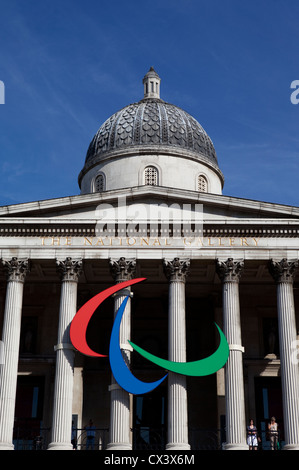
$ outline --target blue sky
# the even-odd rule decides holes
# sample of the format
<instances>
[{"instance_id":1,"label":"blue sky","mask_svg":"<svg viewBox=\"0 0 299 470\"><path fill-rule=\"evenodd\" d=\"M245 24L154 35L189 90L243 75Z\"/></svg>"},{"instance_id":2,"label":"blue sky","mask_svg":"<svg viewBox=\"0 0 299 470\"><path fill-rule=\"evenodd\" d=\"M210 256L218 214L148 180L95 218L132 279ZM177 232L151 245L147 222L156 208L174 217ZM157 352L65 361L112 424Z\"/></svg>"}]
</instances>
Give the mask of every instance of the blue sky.
<instances>
[{"instance_id":1,"label":"blue sky","mask_svg":"<svg viewBox=\"0 0 299 470\"><path fill-rule=\"evenodd\" d=\"M79 194L77 178L83 165L89 143L101 124L117 110L143 97L142 78L152 65L161 77L161 98L181 107L197 119L213 140L221 169L225 177L224 195L298 206L299 106L291 103L291 82L299 79L299 0L177 0L109 0L0 0L0 79L5 85L5 104L0 105L0 206Z\"/></svg>"}]
</instances>

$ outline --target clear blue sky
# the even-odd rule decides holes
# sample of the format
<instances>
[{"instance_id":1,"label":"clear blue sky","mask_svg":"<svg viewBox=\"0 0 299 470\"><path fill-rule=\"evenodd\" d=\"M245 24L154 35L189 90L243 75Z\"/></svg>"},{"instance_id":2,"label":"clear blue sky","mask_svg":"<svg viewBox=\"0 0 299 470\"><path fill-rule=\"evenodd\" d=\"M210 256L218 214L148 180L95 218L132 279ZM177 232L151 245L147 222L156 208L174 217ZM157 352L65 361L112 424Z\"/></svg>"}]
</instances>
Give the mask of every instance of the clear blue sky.
<instances>
[{"instance_id":1,"label":"clear blue sky","mask_svg":"<svg viewBox=\"0 0 299 470\"><path fill-rule=\"evenodd\" d=\"M299 162L299 106L291 103L291 81L299 79L299 0L95 0L0 0L0 79L5 85L5 104L0 106L0 205L12 204L79 194L77 178L83 165L90 140L104 121L117 110L143 97L142 78L152 65L161 76L161 98L181 107L197 119L213 140L221 169L225 177L224 195L299 206L298 178Z\"/></svg>"}]
</instances>

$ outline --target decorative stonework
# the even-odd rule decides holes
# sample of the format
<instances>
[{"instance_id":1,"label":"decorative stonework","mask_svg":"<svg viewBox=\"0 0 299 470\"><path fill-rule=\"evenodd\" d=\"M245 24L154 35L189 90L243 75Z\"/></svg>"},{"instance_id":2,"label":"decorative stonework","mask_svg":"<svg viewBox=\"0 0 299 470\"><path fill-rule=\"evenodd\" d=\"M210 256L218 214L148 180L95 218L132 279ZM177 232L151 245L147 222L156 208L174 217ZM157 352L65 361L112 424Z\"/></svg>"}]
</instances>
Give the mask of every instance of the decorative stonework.
<instances>
[{"instance_id":1,"label":"decorative stonework","mask_svg":"<svg viewBox=\"0 0 299 470\"><path fill-rule=\"evenodd\" d=\"M289 261L285 258L279 261L270 260L269 267L269 269L270 273L276 282L287 282L292 283L294 279L295 275L295 272L298 266L298 262L296 261Z\"/></svg>"},{"instance_id":2,"label":"decorative stonework","mask_svg":"<svg viewBox=\"0 0 299 470\"><path fill-rule=\"evenodd\" d=\"M183 110L174 105L167 103L160 99L146 99L129 105L112 115L100 128L91 142L86 157L86 161L93 159L96 155L100 157L111 151L132 146L155 145L160 145L172 147L181 147L202 155L215 164L218 164L215 150L211 140L203 128L193 117Z\"/></svg>"},{"instance_id":3,"label":"decorative stonework","mask_svg":"<svg viewBox=\"0 0 299 470\"><path fill-rule=\"evenodd\" d=\"M242 260L234 260L233 258L229 258L225 261L220 261L218 258L216 261L216 269L217 273L222 281L225 282L239 282L240 277L242 273L244 266L244 261Z\"/></svg>"},{"instance_id":4,"label":"decorative stonework","mask_svg":"<svg viewBox=\"0 0 299 470\"><path fill-rule=\"evenodd\" d=\"M172 260L168 260L164 259L163 262L164 272L166 276L169 281L176 281L185 282L190 270L190 259L185 259L175 258Z\"/></svg>"},{"instance_id":5,"label":"decorative stonework","mask_svg":"<svg viewBox=\"0 0 299 470\"><path fill-rule=\"evenodd\" d=\"M82 260L74 259L70 258L72 257L67 257L66 259L62 261L58 260L56 261L57 267L57 269L63 281L69 281L78 282L79 276L81 275L82 271Z\"/></svg>"},{"instance_id":6,"label":"decorative stonework","mask_svg":"<svg viewBox=\"0 0 299 470\"><path fill-rule=\"evenodd\" d=\"M24 282L27 274L30 270L30 266L29 261L28 259L19 259L15 257L14 257L10 260L4 260L3 263L6 273L8 282L9 281L13 281Z\"/></svg>"},{"instance_id":7,"label":"decorative stonework","mask_svg":"<svg viewBox=\"0 0 299 470\"><path fill-rule=\"evenodd\" d=\"M117 260L111 259L110 258L109 262L111 274L115 281L123 281L127 280L132 279L135 274L136 268L136 260L134 259L127 259L124 257L122 257Z\"/></svg>"},{"instance_id":8,"label":"decorative stonework","mask_svg":"<svg viewBox=\"0 0 299 470\"><path fill-rule=\"evenodd\" d=\"M294 248L296 240L299 236L299 224L290 226L282 223L271 227L267 225L266 231L262 222L256 223L252 223L250 226L243 221L239 219L237 223L232 223L229 227L226 223L222 225L211 223L205 224L203 231L204 242L207 246L222 247L222 246L248 248L262 247L266 249L279 249L285 246L286 240L290 248ZM89 246L88 240L96 235L95 228L95 224L83 219L66 224L64 220L56 219L54 224L50 227L46 222L32 222L28 223L25 218L12 222L5 220L5 228L0 228L0 233L1 237L10 238L18 237L19 246L30 247L40 246L44 248L50 248L74 246L84 247ZM162 199L167 197L167 190L160 186L156 186L155 189L157 195ZM147 189L141 188L134 188L134 192L139 193L143 196ZM110 203L109 195L105 195L105 202ZM32 203L32 210L36 210L35 203ZM59 209L65 210L65 206L63 206ZM96 244L97 239L93 240Z\"/></svg>"}]
</instances>

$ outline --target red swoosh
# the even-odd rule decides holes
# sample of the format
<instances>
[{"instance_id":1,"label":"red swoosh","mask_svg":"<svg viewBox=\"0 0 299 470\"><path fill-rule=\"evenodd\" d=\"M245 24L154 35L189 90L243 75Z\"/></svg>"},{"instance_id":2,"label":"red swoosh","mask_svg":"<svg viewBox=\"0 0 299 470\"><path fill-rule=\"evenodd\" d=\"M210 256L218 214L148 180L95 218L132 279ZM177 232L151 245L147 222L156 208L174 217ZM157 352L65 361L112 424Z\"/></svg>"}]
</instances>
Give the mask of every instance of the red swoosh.
<instances>
[{"instance_id":1,"label":"red swoosh","mask_svg":"<svg viewBox=\"0 0 299 470\"><path fill-rule=\"evenodd\" d=\"M139 278L119 283L103 291L96 295L88 301L79 309L70 325L70 338L71 342L75 348L82 353L89 356L96 357L107 357L107 355L97 353L91 349L88 345L86 341L86 333L89 322L93 314L97 308L103 301L116 292L124 288L134 284L145 280L147 278Z\"/></svg>"}]
</instances>

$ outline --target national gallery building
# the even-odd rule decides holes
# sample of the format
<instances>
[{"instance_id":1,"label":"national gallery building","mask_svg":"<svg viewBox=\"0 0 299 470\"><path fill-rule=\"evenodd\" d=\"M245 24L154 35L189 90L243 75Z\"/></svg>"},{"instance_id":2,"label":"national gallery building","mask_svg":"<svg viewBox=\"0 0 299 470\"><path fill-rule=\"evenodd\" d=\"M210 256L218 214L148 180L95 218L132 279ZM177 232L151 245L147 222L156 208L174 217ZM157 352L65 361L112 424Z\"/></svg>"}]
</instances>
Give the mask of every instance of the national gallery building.
<instances>
[{"instance_id":1,"label":"national gallery building","mask_svg":"<svg viewBox=\"0 0 299 470\"><path fill-rule=\"evenodd\" d=\"M299 254L299 208L222 195L224 180L212 141L200 124L184 110L160 98L160 78L152 67L143 79L144 94L142 99L119 110L103 123L89 145L83 168L78 177L80 195L0 207L0 450L25 449L66 450L91 448L97 450L159 450L236 449L247 450L251 447L247 428L251 419L258 431L258 449L299 449L299 406L298 325L299 285L296 276ZM204 364L217 354L220 342L219 330L224 332L229 352L225 362L198 375L171 371L139 354L134 345L169 363L182 363L184 370L192 362ZM112 372L111 359L118 349L111 345L112 331L124 299L126 303L119 330L119 349L127 372L125 382L130 377L138 384L162 383L147 393L128 391ZM85 307L91 316L75 330L83 346L98 354L85 354L72 340L72 322ZM113 293L91 307L92 300L113 286ZM273 416L278 427L273 434L267 430Z\"/></svg>"}]
</instances>

